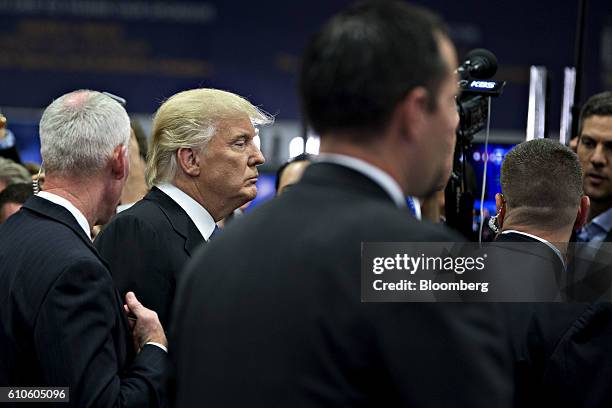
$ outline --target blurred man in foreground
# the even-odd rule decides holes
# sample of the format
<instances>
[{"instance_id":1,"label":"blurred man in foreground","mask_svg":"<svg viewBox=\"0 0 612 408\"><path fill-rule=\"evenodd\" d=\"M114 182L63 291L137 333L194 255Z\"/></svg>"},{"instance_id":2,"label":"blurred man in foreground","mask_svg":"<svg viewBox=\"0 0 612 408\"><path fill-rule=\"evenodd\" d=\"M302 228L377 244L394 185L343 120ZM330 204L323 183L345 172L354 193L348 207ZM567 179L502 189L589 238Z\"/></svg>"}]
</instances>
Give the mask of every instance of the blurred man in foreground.
<instances>
[{"instance_id":1,"label":"blurred man in foreground","mask_svg":"<svg viewBox=\"0 0 612 408\"><path fill-rule=\"evenodd\" d=\"M77 407L142 406L161 406L163 378L166 363L166 337L155 313L143 307L132 293L128 294L125 307L114 286L108 268L91 243L90 232L92 225L105 223L113 215L129 170L128 158L129 120L123 107L103 94L92 91L76 91L58 98L45 110L40 123L41 153L46 169L46 190L27 200L21 210L0 227L0 376L0 385L7 386L69 387L69 405ZM136 318L130 325L126 312Z\"/></svg>"},{"instance_id":2,"label":"blurred man in foreground","mask_svg":"<svg viewBox=\"0 0 612 408\"><path fill-rule=\"evenodd\" d=\"M313 128L321 137L321 159L308 167L299 183L228 228L193 259L178 292L174 316L173 360L176 364L177 406L252 406L349 407L353 406L478 407L506 407L510 399L503 365L504 353L495 321L484 309L463 305L361 303L360 258L362 241L454 241L461 238L437 226L421 223L409 215L405 199L406 195L425 196L449 178L458 119L455 103L457 87L455 50L439 20L427 11L398 2L361 2L335 17L315 37L303 59L300 90L304 109Z\"/></svg>"},{"instance_id":3,"label":"blurred man in foreground","mask_svg":"<svg viewBox=\"0 0 612 408\"><path fill-rule=\"evenodd\" d=\"M96 239L95 245L110 265L111 274L121 294L135 291L145 306L157 311L163 325L167 326L177 280L185 264L199 246L210 240L217 227L215 223L256 197L257 189L258 166L264 163L264 157L253 140L256 134L255 126L269 124L273 119L241 97L232 93L214 89L193 89L176 94L163 103L155 115L146 172L147 184L152 188L143 200L117 215Z\"/></svg>"}]
</instances>

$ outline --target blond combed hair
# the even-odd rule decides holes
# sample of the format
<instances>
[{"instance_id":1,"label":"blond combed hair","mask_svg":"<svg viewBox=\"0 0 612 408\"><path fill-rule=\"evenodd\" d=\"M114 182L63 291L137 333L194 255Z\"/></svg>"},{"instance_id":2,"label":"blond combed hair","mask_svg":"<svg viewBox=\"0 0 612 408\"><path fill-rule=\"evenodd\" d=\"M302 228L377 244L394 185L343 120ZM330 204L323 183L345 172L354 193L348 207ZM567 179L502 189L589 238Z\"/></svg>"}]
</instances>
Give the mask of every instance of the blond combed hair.
<instances>
[{"instance_id":1,"label":"blond combed hair","mask_svg":"<svg viewBox=\"0 0 612 408\"><path fill-rule=\"evenodd\" d=\"M233 93L216 89L201 88L184 91L172 96L161 105L154 116L151 140L147 157L147 163L145 175L148 187L165 182L170 182L174 179L177 169L176 151L181 148L204 149L217 130L221 121L247 115L255 127L273 123L273 117L255 106L245 99Z\"/></svg>"}]
</instances>

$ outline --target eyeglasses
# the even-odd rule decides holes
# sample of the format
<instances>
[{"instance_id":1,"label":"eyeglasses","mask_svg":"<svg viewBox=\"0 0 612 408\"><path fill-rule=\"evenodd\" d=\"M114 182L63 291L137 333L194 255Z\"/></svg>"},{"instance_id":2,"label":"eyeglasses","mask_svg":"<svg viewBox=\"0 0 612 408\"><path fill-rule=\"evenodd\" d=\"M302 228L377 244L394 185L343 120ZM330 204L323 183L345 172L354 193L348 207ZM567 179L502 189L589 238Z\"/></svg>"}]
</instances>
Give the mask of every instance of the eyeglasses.
<instances>
[{"instance_id":1,"label":"eyeglasses","mask_svg":"<svg viewBox=\"0 0 612 408\"><path fill-rule=\"evenodd\" d=\"M125 107L127 104L127 100L121 97L105 91L100 92L117 102L122 106Z\"/></svg>"}]
</instances>

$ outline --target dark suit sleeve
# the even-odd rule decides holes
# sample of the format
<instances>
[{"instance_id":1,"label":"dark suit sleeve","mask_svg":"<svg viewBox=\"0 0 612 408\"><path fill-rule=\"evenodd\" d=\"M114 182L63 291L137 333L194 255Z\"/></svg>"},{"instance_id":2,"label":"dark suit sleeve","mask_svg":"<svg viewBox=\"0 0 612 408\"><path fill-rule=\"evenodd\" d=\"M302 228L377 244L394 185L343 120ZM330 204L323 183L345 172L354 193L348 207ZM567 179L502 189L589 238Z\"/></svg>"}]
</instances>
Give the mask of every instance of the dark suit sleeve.
<instances>
[{"instance_id":1,"label":"dark suit sleeve","mask_svg":"<svg viewBox=\"0 0 612 408\"><path fill-rule=\"evenodd\" d=\"M157 312L162 325L166 327L176 284L174 277L170 274L173 269L169 264L169 259L173 256L168 252L173 250L163 243L163 239L149 223L131 215L120 215L103 230L94 243L100 254L109 265L113 280L122 297L129 291L133 291L141 303L146 307Z\"/></svg>"},{"instance_id":2,"label":"dark suit sleeve","mask_svg":"<svg viewBox=\"0 0 612 408\"><path fill-rule=\"evenodd\" d=\"M557 345L547 365L544 377L543 386L548 398L547 402L549 406L560 407L612 407L612 302L594 303L576 320L563 336Z\"/></svg>"},{"instance_id":3,"label":"dark suit sleeve","mask_svg":"<svg viewBox=\"0 0 612 408\"><path fill-rule=\"evenodd\" d=\"M70 383L70 405L78 407L123 407L158 406L161 399L161 386L167 363L166 353L157 347L150 345L144 347L134 360L124 365L117 353L122 347L125 352L126 330L118 326L123 324L114 287L108 273L102 265L91 260L85 260L74 263L63 272L48 292L39 312L35 325L35 352L39 359L45 382L52 386L65 386Z\"/></svg>"}]
</instances>

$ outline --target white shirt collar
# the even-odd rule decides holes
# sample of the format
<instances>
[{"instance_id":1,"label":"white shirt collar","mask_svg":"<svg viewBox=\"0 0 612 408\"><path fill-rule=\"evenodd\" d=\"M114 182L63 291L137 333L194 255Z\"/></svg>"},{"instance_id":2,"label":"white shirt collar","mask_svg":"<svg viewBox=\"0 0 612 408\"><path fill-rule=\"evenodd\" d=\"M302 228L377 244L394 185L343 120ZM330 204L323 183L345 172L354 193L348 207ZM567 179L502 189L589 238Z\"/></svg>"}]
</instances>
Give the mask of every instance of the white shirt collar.
<instances>
[{"instance_id":1,"label":"white shirt collar","mask_svg":"<svg viewBox=\"0 0 612 408\"><path fill-rule=\"evenodd\" d=\"M132 202L130 203L117 205L116 212L117 214L126 210L132 207L136 202Z\"/></svg>"},{"instance_id":2,"label":"white shirt collar","mask_svg":"<svg viewBox=\"0 0 612 408\"><path fill-rule=\"evenodd\" d=\"M87 236L91 238L91 229L86 218L80 211L77 207L73 205L70 201L62 197L52 193L44 191L42 191L37 194L38 197L45 199L63 207L71 213L74 217Z\"/></svg>"},{"instance_id":3,"label":"white shirt collar","mask_svg":"<svg viewBox=\"0 0 612 408\"><path fill-rule=\"evenodd\" d=\"M315 159L319 162L325 162L340 165L354 170L366 176L372 180L391 196L396 205L401 208L406 206L406 199L398 183L388 174L379 168L360 159L345 155L340 154L322 153Z\"/></svg>"},{"instance_id":4,"label":"white shirt collar","mask_svg":"<svg viewBox=\"0 0 612 408\"><path fill-rule=\"evenodd\" d=\"M565 261L559 249L546 240L535 235L515 230L505 230L501 232L502 235L512 233L526 236L541 242L545 244L553 250L561 260L564 267L565 269Z\"/></svg>"},{"instance_id":5,"label":"white shirt collar","mask_svg":"<svg viewBox=\"0 0 612 408\"><path fill-rule=\"evenodd\" d=\"M174 185L165 182L164 184L156 185L156 187L166 194L184 210L192 221L204 239L208 241L214 230L216 225L213 218L203 206L187 194Z\"/></svg>"},{"instance_id":6,"label":"white shirt collar","mask_svg":"<svg viewBox=\"0 0 612 408\"><path fill-rule=\"evenodd\" d=\"M414 212L415 218L419 219L417 220L422 220L421 205L420 199L418 197L410 196L414 204Z\"/></svg>"}]
</instances>

